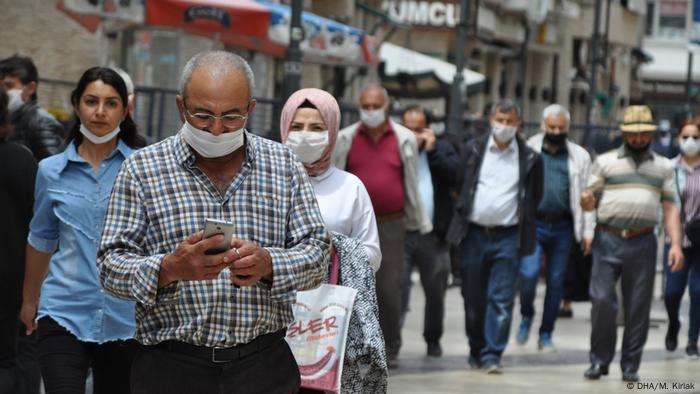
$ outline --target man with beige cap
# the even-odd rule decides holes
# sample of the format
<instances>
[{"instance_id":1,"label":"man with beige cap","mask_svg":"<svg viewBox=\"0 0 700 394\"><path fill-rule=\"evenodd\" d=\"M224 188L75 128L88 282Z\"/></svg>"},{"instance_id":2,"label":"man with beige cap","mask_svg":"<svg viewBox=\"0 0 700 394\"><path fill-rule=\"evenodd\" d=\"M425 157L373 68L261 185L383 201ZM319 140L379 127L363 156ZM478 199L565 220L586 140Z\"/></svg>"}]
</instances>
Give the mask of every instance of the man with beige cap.
<instances>
[{"instance_id":1,"label":"man with beige cap","mask_svg":"<svg viewBox=\"0 0 700 394\"><path fill-rule=\"evenodd\" d=\"M594 380L608 374L609 365L615 354L617 334L616 320L618 305L615 289L617 281L621 280L623 304L625 309L623 342L620 362L623 381L634 382L639 380L638 371L647 334L655 271L657 241L654 234L659 206L663 206L664 222L671 245L668 255L668 263L673 273L684 265L681 244L679 211L675 204L674 168L669 160L651 151L649 147L656 129L650 108L646 106L629 106L624 113L624 119L620 126L624 143L618 148L598 156L593 164L587 188L581 195L581 207L588 212L597 208L597 225L592 249L593 264L589 291L592 303L591 318L592 327L590 359L592 366L583 374L587 379Z\"/></svg>"}]
</instances>

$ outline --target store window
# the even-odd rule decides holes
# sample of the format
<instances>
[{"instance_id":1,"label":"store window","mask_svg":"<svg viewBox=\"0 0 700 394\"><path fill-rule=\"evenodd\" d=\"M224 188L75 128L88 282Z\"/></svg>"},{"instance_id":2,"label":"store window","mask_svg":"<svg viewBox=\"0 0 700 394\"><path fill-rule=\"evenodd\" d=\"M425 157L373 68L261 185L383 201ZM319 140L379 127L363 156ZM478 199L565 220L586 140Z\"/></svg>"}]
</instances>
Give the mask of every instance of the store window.
<instances>
[{"instance_id":1,"label":"store window","mask_svg":"<svg viewBox=\"0 0 700 394\"><path fill-rule=\"evenodd\" d=\"M662 37L671 38L684 37L686 34L687 23L689 11L689 5L687 1L679 0L661 0L659 3L658 35Z\"/></svg>"}]
</instances>

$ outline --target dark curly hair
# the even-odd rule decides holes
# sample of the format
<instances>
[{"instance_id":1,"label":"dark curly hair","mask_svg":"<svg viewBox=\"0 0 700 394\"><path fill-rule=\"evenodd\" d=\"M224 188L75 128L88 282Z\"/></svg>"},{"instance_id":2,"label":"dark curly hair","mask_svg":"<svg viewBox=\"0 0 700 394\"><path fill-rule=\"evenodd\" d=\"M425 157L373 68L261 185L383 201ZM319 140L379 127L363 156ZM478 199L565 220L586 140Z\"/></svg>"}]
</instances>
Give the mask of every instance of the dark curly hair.
<instances>
[{"instance_id":1,"label":"dark curly hair","mask_svg":"<svg viewBox=\"0 0 700 394\"><path fill-rule=\"evenodd\" d=\"M123 79L112 68L98 67L93 67L84 72L77 85L71 94L71 102L74 107L78 107L82 96L88 85L93 82L99 80L115 89L120 97L124 108L128 108L128 95L126 85ZM129 146L133 148L139 148L146 145L145 138L138 133L137 127L130 114L127 113L126 117L120 124L120 132L116 136ZM83 136L80 130L80 120L76 118L76 121L67 137L67 142L73 140L77 146L82 142Z\"/></svg>"}]
</instances>

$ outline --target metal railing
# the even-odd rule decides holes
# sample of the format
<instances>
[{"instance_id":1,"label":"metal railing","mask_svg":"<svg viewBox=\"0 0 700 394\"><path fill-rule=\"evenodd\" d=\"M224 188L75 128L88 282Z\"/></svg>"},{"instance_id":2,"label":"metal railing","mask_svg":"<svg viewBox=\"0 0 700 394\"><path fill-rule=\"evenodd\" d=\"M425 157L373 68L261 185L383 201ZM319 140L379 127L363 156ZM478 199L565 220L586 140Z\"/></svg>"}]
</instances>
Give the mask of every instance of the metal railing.
<instances>
[{"instance_id":1,"label":"metal railing","mask_svg":"<svg viewBox=\"0 0 700 394\"><path fill-rule=\"evenodd\" d=\"M139 127L140 131L151 142L159 141L177 133L181 125L180 115L176 105L175 97L179 92L174 89L168 89L138 86L135 89L135 110L132 116ZM40 102L61 121L68 127L72 122L73 110L70 101L70 93L77 83L68 81L41 79L39 85ZM279 141L279 114L284 103L280 98L256 98L257 104L248 123L248 130L262 136ZM612 141L617 134L617 126L576 124L570 126L570 135L573 140L589 147L593 152L609 146L605 141ZM465 120L463 129L456 132L449 132L455 140L464 140L488 130L488 120ZM358 109L356 103L340 103L341 113L341 128L359 120ZM523 125L523 134L527 138L539 131L540 126L539 122L526 121ZM392 111L391 116L395 119L400 119L401 111Z\"/></svg>"}]
</instances>

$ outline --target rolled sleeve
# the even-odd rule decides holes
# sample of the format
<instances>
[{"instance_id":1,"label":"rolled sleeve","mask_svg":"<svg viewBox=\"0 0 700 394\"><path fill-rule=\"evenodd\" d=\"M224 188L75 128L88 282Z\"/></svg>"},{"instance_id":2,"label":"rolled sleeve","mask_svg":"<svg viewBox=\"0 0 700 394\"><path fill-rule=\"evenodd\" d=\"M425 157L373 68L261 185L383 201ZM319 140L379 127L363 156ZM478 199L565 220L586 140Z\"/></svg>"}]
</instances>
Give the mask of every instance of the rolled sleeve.
<instances>
[{"instance_id":1,"label":"rolled sleeve","mask_svg":"<svg viewBox=\"0 0 700 394\"><path fill-rule=\"evenodd\" d=\"M42 253L53 253L57 250L58 246L58 239L50 239L42 238L30 232L27 239L28 244L33 248Z\"/></svg>"},{"instance_id":2,"label":"rolled sleeve","mask_svg":"<svg viewBox=\"0 0 700 394\"><path fill-rule=\"evenodd\" d=\"M35 249L43 253L51 253L55 252L58 246L59 233L58 220L53 210L50 194L48 190L48 185L49 181L46 172L48 170L44 161L39 167L37 174L35 183L33 216L31 222L27 242Z\"/></svg>"}]
</instances>

